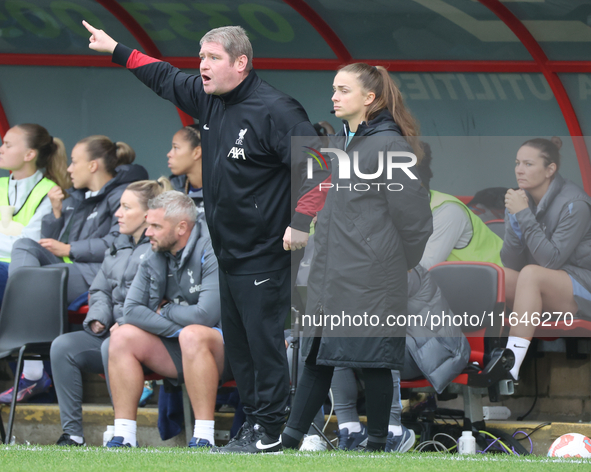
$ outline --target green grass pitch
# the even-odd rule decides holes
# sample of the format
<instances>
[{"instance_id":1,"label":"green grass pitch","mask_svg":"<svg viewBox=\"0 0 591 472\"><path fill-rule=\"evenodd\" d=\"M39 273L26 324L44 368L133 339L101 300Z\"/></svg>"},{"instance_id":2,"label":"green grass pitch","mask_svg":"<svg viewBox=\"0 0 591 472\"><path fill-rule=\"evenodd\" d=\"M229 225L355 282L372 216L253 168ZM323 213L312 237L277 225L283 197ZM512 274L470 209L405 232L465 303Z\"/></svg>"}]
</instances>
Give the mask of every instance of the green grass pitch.
<instances>
[{"instance_id":1,"label":"green grass pitch","mask_svg":"<svg viewBox=\"0 0 591 472\"><path fill-rule=\"evenodd\" d=\"M493 454L468 456L440 453L375 454L348 452L323 452L307 453L291 451L274 455L232 455L212 454L206 451L195 451L184 448L147 448L110 450L96 447L80 448L66 448L54 446L0 446L0 471L28 471L35 470L69 472L119 471L170 472L247 471L251 472L308 471L334 471L338 472L361 471L441 472L448 469L454 472L504 471L527 472L591 470L591 459L558 459L532 456L524 457L511 457L507 455Z\"/></svg>"}]
</instances>

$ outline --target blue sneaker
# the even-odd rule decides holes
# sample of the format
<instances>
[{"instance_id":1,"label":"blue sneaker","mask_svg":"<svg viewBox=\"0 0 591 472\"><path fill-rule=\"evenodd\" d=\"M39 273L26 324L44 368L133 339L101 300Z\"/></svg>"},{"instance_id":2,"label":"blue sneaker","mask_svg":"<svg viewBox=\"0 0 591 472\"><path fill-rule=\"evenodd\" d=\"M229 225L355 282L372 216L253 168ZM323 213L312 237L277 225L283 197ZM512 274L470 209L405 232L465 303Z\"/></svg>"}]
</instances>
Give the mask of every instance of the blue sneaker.
<instances>
[{"instance_id":1,"label":"blue sneaker","mask_svg":"<svg viewBox=\"0 0 591 472\"><path fill-rule=\"evenodd\" d=\"M111 439L111 440L107 442L106 447L109 448L118 448L127 447L131 448L133 446L129 443L123 443L124 438L122 437L124 436L116 436ZM137 443L136 446L137 448Z\"/></svg>"},{"instance_id":2,"label":"blue sneaker","mask_svg":"<svg viewBox=\"0 0 591 472\"><path fill-rule=\"evenodd\" d=\"M144 407L147 403L150 398L154 396L154 381L145 381L143 391L141 397L139 401L139 407Z\"/></svg>"},{"instance_id":3,"label":"blue sneaker","mask_svg":"<svg viewBox=\"0 0 591 472\"><path fill-rule=\"evenodd\" d=\"M17 402L23 402L37 395L48 391L52 384L51 380L47 373L44 371L41 379L33 381L24 378L23 374L19 381L19 389L17 397ZM10 404L12 401L14 388L12 387L0 394L0 403L5 403Z\"/></svg>"},{"instance_id":4,"label":"blue sneaker","mask_svg":"<svg viewBox=\"0 0 591 472\"><path fill-rule=\"evenodd\" d=\"M341 430L339 430L338 437L339 437L338 444L338 448L341 450L353 450L360 446L366 446L368 437L367 429L365 425L361 424L361 432L349 433L348 428L344 428Z\"/></svg>"},{"instance_id":5,"label":"blue sneaker","mask_svg":"<svg viewBox=\"0 0 591 472\"><path fill-rule=\"evenodd\" d=\"M403 453L409 451L413 446L415 442L415 434L413 430L410 430L403 425L402 426L402 435L396 436L391 432L388 433L386 445L385 452L396 452Z\"/></svg>"},{"instance_id":6,"label":"blue sneaker","mask_svg":"<svg viewBox=\"0 0 591 472\"><path fill-rule=\"evenodd\" d=\"M213 447L213 443L212 445L209 440L200 438L192 437L192 438L188 445L189 448L209 448Z\"/></svg>"}]
</instances>

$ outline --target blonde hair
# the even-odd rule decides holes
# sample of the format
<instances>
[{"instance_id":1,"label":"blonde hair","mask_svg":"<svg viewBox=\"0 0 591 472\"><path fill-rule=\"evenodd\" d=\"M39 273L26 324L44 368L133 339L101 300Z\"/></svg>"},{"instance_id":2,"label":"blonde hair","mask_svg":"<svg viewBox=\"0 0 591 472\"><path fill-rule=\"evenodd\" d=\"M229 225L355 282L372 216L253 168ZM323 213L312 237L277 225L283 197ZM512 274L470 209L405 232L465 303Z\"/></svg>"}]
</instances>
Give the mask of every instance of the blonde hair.
<instances>
[{"instance_id":1,"label":"blonde hair","mask_svg":"<svg viewBox=\"0 0 591 472\"><path fill-rule=\"evenodd\" d=\"M387 109L390 113L417 157L417 163L420 163L424 154L419 140L420 132L418 123L411 113L406 107L400 91L389 75L388 71L383 66L371 66L365 63L355 63L342 67L339 71L348 72L356 75L361 85L364 90L375 94L375 99L369 106L367 110L367 122L376 118L382 110Z\"/></svg>"},{"instance_id":2,"label":"blonde hair","mask_svg":"<svg viewBox=\"0 0 591 472\"><path fill-rule=\"evenodd\" d=\"M68 166L66 150L64 144L61 139L52 137L45 128L37 124L27 123L14 126L24 131L26 141L29 148L38 151L35 162L37 169L45 169L44 176L58 185L63 190L70 188L72 184L67 169Z\"/></svg>"},{"instance_id":3,"label":"blonde hair","mask_svg":"<svg viewBox=\"0 0 591 472\"><path fill-rule=\"evenodd\" d=\"M144 210L148 210L148 201L168 191L173 190L173 186L167 177L162 176L157 181L151 180L136 181L128 185L126 189L135 193L141 206Z\"/></svg>"}]
</instances>

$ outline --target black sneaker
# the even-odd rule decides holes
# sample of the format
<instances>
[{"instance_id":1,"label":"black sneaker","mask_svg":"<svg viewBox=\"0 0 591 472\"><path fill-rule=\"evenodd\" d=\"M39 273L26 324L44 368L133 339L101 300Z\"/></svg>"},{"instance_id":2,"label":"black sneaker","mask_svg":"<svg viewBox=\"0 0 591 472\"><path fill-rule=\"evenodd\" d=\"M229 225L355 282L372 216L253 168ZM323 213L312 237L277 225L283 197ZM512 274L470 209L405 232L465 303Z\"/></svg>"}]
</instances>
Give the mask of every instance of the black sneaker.
<instances>
[{"instance_id":1,"label":"black sneaker","mask_svg":"<svg viewBox=\"0 0 591 472\"><path fill-rule=\"evenodd\" d=\"M225 448L235 445L239 442L247 440L253 433L253 428L248 421L245 421L234 437L224 446L212 446L211 452L215 453L220 452L225 452Z\"/></svg>"},{"instance_id":2,"label":"black sneaker","mask_svg":"<svg viewBox=\"0 0 591 472\"><path fill-rule=\"evenodd\" d=\"M86 446L85 442L81 443L79 443L71 439L70 435L66 433L63 433L58 440L56 444L59 446Z\"/></svg>"},{"instance_id":3,"label":"black sneaker","mask_svg":"<svg viewBox=\"0 0 591 472\"><path fill-rule=\"evenodd\" d=\"M267 434L263 426L257 424L244 434L243 433L241 438L229 442L226 446L219 448L211 452L228 453L248 454L263 453L279 453L283 451L283 447L281 443L280 437L272 437Z\"/></svg>"}]
</instances>

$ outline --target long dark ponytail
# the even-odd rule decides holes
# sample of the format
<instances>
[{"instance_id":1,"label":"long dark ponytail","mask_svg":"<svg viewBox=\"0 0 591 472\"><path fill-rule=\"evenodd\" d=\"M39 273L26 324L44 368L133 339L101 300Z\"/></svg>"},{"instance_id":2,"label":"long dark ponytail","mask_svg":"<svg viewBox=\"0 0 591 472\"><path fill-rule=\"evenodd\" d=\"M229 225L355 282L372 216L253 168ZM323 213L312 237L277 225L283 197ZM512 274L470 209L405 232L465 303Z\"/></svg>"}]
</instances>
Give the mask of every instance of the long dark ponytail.
<instances>
[{"instance_id":1,"label":"long dark ponytail","mask_svg":"<svg viewBox=\"0 0 591 472\"><path fill-rule=\"evenodd\" d=\"M414 153L417 157L417 163L420 163L424 154L419 139L420 133L419 124L405 105L402 95L400 91L389 75L388 71L383 66L371 66L365 63L354 63L343 67L339 71L349 72L356 75L364 90L375 93L375 99L368 107L366 119L370 121L377 117L382 110L387 109L390 113L401 130L402 134L412 148Z\"/></svg>"}]
</instances>

